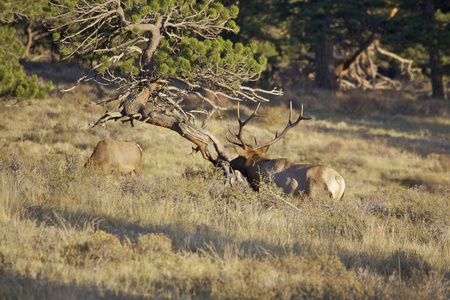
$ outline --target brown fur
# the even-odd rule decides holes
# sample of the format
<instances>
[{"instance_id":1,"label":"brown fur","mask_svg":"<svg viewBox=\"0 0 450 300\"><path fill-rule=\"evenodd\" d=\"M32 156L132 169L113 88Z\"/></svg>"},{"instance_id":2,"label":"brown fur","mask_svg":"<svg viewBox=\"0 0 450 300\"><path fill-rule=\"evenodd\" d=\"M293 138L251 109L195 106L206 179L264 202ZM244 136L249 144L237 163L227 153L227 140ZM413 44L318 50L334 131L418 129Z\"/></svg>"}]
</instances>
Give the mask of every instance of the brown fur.
<instances>
[{"instance_id":1,"label":"brown fur","mask_svg":"<svg viewBox=\"0 0 450 300\"><path fill-rule=\"evenodd\" d=\"M130 175L134 172L138 177L142 175L141 167L142 155L142 149L135 142L129 141L119 141L107 139L101 141L98 143L88 161L86 162L85 167L90 166L105 173L109 174L113 173L119 175Z\"/></svg>"},{"instance_id":2,"label":"brown fur","mask_svg":"<svg viewBox=\"0 0 450 300\"><path fill-rule=\"evenodd\" d=\"M235 147L239 157L233 160L231 163L232 168L241 171L255 190L259 190L259 182L272 182L283 189L285 193L289 194L300 195L303 191L310 199L317 199L330 198L334 200L341 200L345 189L345 183L343 178L333 169L323 165L318 165L298 164L284 158L274 159L269 159L264 156L270 146L259 149L255 149L249 148L245 150L239 147Z\"/></svg>"}]
</instances>

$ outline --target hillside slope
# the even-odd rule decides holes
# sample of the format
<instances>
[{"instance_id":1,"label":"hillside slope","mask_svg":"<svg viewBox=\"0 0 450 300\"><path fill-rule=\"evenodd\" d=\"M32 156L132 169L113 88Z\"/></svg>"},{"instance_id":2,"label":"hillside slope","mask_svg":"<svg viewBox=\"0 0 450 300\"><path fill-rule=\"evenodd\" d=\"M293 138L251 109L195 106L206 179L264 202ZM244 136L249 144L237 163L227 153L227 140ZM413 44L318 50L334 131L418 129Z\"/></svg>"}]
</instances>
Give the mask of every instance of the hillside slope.
<instances>
[{"instance_id":1,"label":"hillside slope","mask_svg":"<svg viewBox=\"0 0 450 300\"><path fill-rule=\"evenodd\" d=\"M346 94L332 99L316 94L291 91L281 105L272 104L262 108L261 112L270 116L248 126L248 133L262 141L272 138L274 133L285 125L288 111L284 108L288 100L305 104L305 116L313 117L312 121L305 121L269 150L268 157L288 157L298 162L319 163L331 166L345 178L347 187L344 200L337 203L324 201L314 202L285 195L272 186L264 186L261 193L225 187L221 175L198 155L194 159L190 154L192 145L173 132L148 125L132 128L127 124L112 123L103 128L87 129L86 124L94 122L106 109L94 104L114 92L85 85L69 93L54 93L45 100L19 106L1 106L0 114L0 299L62 299L228 298L395 299L448 299L450 295L450 145L450 122L446 114L395 113L392 102L412 108L428 103L379 93ZM144 148L143 178L121 178L100 175L84 169L83 165L98 141L105 138L134 140ZM213 121L209 127L224 143L226 127L236 122L233 109L221 120ZM370 110L363 107L374 105L370 99L375 94L379 103ZM440 103L447 110L449 105Z\"/></svg>"}]
</instances>

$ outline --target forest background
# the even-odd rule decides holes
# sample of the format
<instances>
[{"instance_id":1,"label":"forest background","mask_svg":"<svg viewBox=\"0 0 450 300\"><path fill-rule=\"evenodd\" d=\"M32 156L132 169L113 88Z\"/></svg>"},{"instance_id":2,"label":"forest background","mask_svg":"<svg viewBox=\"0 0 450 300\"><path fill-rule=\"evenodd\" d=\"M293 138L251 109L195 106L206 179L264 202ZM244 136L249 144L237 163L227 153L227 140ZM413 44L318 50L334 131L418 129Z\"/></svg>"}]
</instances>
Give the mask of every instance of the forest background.
<instances>
[{"instance_id":1,"label":"forest background","mask_svg":"<svg viewBox=\"0 0 450 300\"><path fill-rule=\"evenodd\" d=\"M268 64L258 85L287 87L296 86L310 86L331 90L342 90L354 88L373 89L390 87L394 88L423 90L423 82L431 82L433 98L446 98L449 69L450 46L449 19L450 4L446 1L432 0L415 2L407 1L378 1L372 0L355 2L342 0L330 1L227 1L221 1L225 5L235 4L240 8L236 21L240 28L239 33L223 36L235 42L257 43L260 55L268 57ZM19 61L59 60L58 47L51 34L42 24L42 16L48 8L46 1L19 2L1 1L0 26L1 34L1 97L14 96L21 98L41 97L51 86L37 88L36 77L26 78Z\"/></svg>"}]
</instances>

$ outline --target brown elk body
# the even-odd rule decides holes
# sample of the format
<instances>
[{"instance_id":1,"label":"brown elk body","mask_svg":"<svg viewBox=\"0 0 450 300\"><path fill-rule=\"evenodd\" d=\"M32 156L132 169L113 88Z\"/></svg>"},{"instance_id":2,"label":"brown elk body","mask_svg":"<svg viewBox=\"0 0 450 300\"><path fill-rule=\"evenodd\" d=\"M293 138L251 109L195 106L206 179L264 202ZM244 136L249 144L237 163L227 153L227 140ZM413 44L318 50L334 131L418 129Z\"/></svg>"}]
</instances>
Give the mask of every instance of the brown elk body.
<instances>
[{"instance_id":1,"label":"brown elk body","mask_svg":"<svg viewBox=\"0 0 450 300\"><path fill-rule=\"evenodd\" d=\"M98 143L88 161L86 162L85 167L92 166L93 168L105 173L109 174L113 173L119 175L130 175L134 172L138 176L142 175L141 167L142 157L142 149L135 142L129 141L120 141L105 139Z\"/></svg>"},{"instance_id":2,"label":"brown elk body","mask_svg":"<svg viewBox=\"0 0 450 300\"><path fill-rule=\"evenodd\" d=\"M269 147L254 151L250 149L246 151L236 147L239 157L231 161L232 168L240 171L248 180L250 184L255 190L259 190L259 183L263 182L267 183L272 182L283 189L285 193L297 195L304 193L312 199L323 199L329 197L336 200L340 199L343 195L345 187L344 179L333 169L324 165L298 164L286 158L270 159L264 156Z\"/></svg>"},{"instance_id":3,"label":"brown elk body","mask_svg":"<svg viewBox=\"0 0 450 300\"><path fill-rule=\"evenodd\" d=\"M302 119L311 119L303 117L303 107L299 118L296 122L292 122L292 106L290 113L289 123L280 135L277 135L275 139L260 146L250 146L243 141L242 134L242 128L246 125L248 121L255 117L261 117L255 113L259 107L259 105L251 116L244 122L240 120L238 107L238 119L240 127L238 135L232 134L240 143L228 140L239 147L235 147L239 156L231 161L231 167L239 171L246 177L253 189L259 190L259 183L262 182L268 183L272 182L283 189L285 193L290 194L299 195L303 193L312 199L321 199L330 198L334 200L340 200L344 194L345 186L344 179L333 169L324 165L302 164L298 164L286 158L268 159L265 155L271 145L281 139L289 129L297 125Z\"/></svg>"}]
</instances>

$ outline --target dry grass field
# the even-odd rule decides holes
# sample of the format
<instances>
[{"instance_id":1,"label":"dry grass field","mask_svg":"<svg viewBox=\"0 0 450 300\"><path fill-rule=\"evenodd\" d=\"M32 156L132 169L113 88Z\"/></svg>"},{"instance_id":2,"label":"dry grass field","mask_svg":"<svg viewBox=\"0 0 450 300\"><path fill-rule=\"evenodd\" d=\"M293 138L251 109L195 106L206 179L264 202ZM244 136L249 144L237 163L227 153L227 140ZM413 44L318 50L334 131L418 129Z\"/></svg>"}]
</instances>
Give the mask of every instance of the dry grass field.
<instances>
[{"instance_id":1,"label":"dry grass field","mask_svg":"<svg viewBox=\"0 0 450 300\"><path fill-rule=\"evenodd\" d=\"M405 92L371 92L355 91L333 96L318 92L287 91L280 104L263 105L261 112L270 116L248 125L248 132L262 141L272 138L274 133L285 125L288 112L285 105L292 99L298 110L300 102L305 104L305 115L313 118L309 121L304 121L268 152L269 157L288 157L297 162L319 163L331 166L345 178L347 189L341 202L315 201L292 197L267 184L260 193L223 186L222 176L199 156L190 156L192 144L171 131L148 125L132 128L127 124L112 123L103 128L86 129L85 125L94 122L106 110L94 103L115 92L85 85L69 93L53 92L46 100L16 105L0 105L0 299L244 299L450 299L450 104L443 102L421 99ZM101 175L82 167L99 140L105 138L133 140L143 147L143 178L123 178ZM210 129L225 143L226 127L236 123L233 109L221 119L211 122ZM72 81L62 68L54 71L55 87L65 86ZM251 107L242 110L244 114L251 111Z\"/></svg>"}]
</instances>

